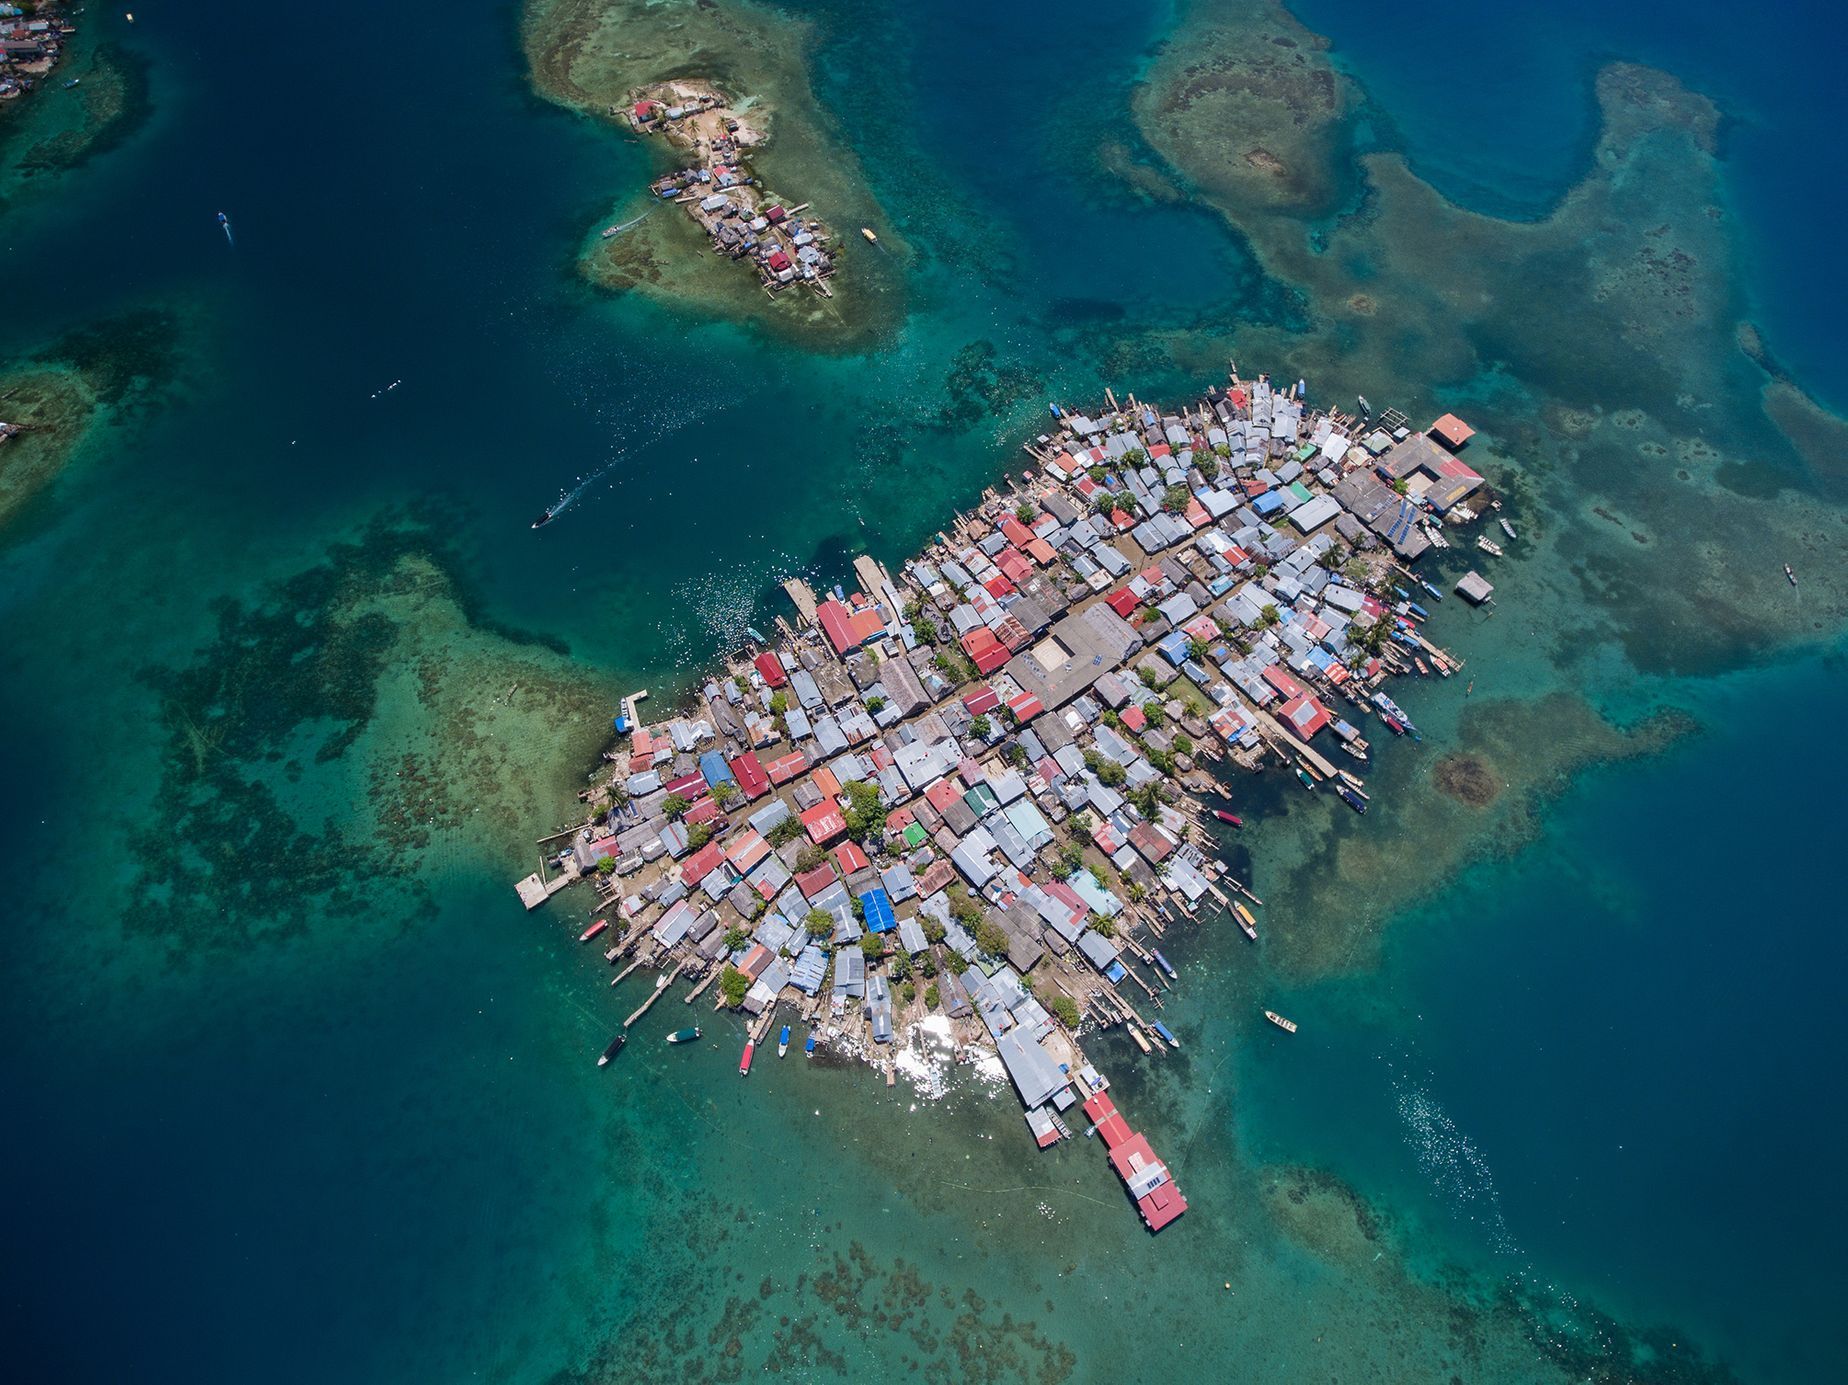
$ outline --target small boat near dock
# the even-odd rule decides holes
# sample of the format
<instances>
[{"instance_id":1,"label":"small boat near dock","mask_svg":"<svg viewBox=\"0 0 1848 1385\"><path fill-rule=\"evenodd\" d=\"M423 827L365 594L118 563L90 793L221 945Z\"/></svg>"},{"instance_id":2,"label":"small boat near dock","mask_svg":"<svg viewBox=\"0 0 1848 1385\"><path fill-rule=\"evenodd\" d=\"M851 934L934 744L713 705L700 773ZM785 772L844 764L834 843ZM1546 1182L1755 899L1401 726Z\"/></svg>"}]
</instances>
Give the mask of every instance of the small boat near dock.
<instances>
[{"instance_id":1,"label":"small boat near dock","mask_svg":"<svg viewBox=\"0 0 1848 1385\"><path fill-rule=\"evenodd\" d=\"M1178 1049L1181 1045L1179 1040L1173 1034L1161 1021L1152 1021L1152 1029L1172 1048Z\"/></svg>"},{"instance_id":2,"label":"small boat near dock","mask_svg":"<svg viewBox=\"0 0 1848 1385\"><path fill-rule=\"evenodd\" d=\"M701 1037L701 1029L697 1026L681 1029L667 1036L666 1042L670 1044L683 1044L696 1041Z\"/></svg>"},{"instance_id":3,"label":"small boat near dock","mask_svg":"<svg viewBox=\"0 0 1848 1385\"><path fill-rule=\"evenodd\" d=\"M812 1031L807 1037L804 1048L805 1057L812 1059L818 1046L818 1042Z\"/></svg>"},{"instance_id":4,"label":"small boat near dock","mask_svg":"<svg viewBox=\"0 0 1848 1385\"><path fill-rule=\"evenodd\" d=\"M1480 550L1493 556L1504 556L1504 550L1485 536L1478 536L1476 540L1476 547Z\"/></svg>"},{"instance_id":5,"label":"small boat near dock","mask_svg":"<svg viewBox=\"0 0 1848 1385\"><path fill-rule=\"evenodd\" d=\"M747 1039L742 1055L738 1070L740 1076L748 1076L754 1058L755 1048L755 1039Z\"/></svg>"},{"instance_id":6,"label":"small boat near dock","mask_svg":"<svg viewBox=\"0 0 1848 1385\"><path fill-rule=\"evenodd\" d=\"M1310 791L1314 791L1317 782L1307 769L1297 767L1296 774L1301 783Z\"/></svg>"},{"instance_id":7,"label":"small boat near dock","mask_svg":"<svg viewBox=\"0 0 1848 1385\"><path fill-rule=\"evenodd\" d=\"M601 1054L597 1061L597 1067L606 1066L623 1048L626 1043L626 1031L617 1034Z\"/></svg>"},{"instance_id":8,"label":"small boat near dock","mask_svg":"<svg viewBox=\"0 0 1848 1385\"><path fill-rule=\"evenodd\" d=\"M1335 793L1351 808L1358 814L1365 814L1369 806L1369 802L1347 786L1339 784L1335 786Z\"/></svg>"},{"instance_id":9,"label":"small boat near dock","mask_svg":"<svg viewBox=\"0 0 1848 1385\"><path fill-rule=\"evenodd\" d=\"M1244 826L1242 819L1238 816L1224 810L1214 809L1214 816L1219 820L1240 829Z\"/></svg>"},{"instance_id":10,"label":"small boat near dock","mask_svg":"<svg viewBox=\"0 0 1848 1385\"><path fill-rule=\"evenodd\" d=\"M1263 1012L1265 1018L1275 1026L1289 1034L1295 1034L1298 1030L1297 1023L1280 1015L1276 1012L1268 1009Z\"/></svg>"},{"instance_id":11,"label":"small boat near dock","mask_svg":"<svg viewBox=\"0 0 1848 1385\"><path fill-rule=\"evenodd\" d=\"M791 1025L785 1024L781 1028L779 1037L777 1055L779 1059L786 1057L791 1038Z\"/></svg>"},{"instance_id":12,"label":"small boat near dock","mask_svg":"<svg viewBox=\"0 0 1848 1385\"><path fill-rule=\"evenodd\" d=\"M1232 914L1234 919L1250 941L1256 942L1258 938L1254 915L1241 903L1234 901L1232 905Z\"/></svg>"},{"instance_id":13,"label":"small boat near dock","mask_svg":"<svg viewBox=\"0 0 1848 1385\"><path fill-rule=\"evenodd\" d=\"M595 921L580 934L578 941L582 943L587 943L608 929L610 923L606 917Z\"/></svg>"},{"instance_id":14,"label":"small boat near dock","mask_svg":"<svg viewBox=\"0 0 1848 1385\"><path fill-rule=\"evenodd\" d=\"M1498 523L1508 538L1512 540L1519 537L1512 525L1505 517L1498 517Z\"/></svg>"}]
</instances>

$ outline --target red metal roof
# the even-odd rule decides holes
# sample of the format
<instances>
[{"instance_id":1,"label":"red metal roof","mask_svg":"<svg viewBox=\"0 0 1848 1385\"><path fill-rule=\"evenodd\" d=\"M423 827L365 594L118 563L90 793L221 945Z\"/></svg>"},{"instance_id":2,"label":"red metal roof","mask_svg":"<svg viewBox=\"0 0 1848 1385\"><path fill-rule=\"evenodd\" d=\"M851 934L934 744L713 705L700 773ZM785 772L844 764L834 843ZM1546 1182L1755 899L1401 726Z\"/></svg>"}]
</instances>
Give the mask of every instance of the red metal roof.
<instances>
[{"instance_id":1,"label":"red metal roof","mask_svg":"<svg viewBox=\"0 0 1848 1385\"><path fill-rule=\"evenodd\" d=\"M1473 436L1475 430L1453 414L1447 413L1435 421L1428 432L1452 448L1462 447Z\"/></svg>"},{"instance_id":2,"label":"red metal roof","mask_svg":"<svg viewBox=\"0 0 1848 1385\"><path fill-rule=\"evenodd\" d=\"M1279 665L1270 665L1263 670L1262 678L1286 697L1292 698L1304 695L1306 691L1296 678Z\"/></svg>"},{"instance_id":3,"label":"red metal roof","mask_svg":"<svg viewBox=\"0 0 1848 1385\"><path fill-rule=\"evenodd\" d=\"M1031 532L1016 518L1010 516L1003 519L1000 530L1010 543L1018 545L1024 544L1032 538Z\"/></svg>"},{"instance_id":4,"label":"red metal roof","mask_svg":"<svg viewBox=\"0 0 1848 1385\"><path fill-rule=\"evenodd\" d=\"M713 841L682 862L682 880L690 888L697 886L721 862L723 849L720 843Z\"/></svg>"},{"instance_id":5,"label":"red metal roof","mask_svg":"<svg viewBox=\"0 0 1848 1385\"><path fill-rule=\"evenodd\" d=\"M1132 615L1139 603L1138 598L1126 585L1107 595L1105 602L1116 614L1126 619Z\"/></svg>"},{"instance_id":6,"label":"red metal roof","mask_svg":"<svg viewBox=\"0 0 1848 1385\"><path fill-rule=\"evenodd\" d=\"M999 695L986 685L982 685L970 693L965 695L962 700L965 708L972 716L981 715L995 710L1000 702Z\"/></svg>"},{"instance_id":7,"label":"red metal roof","mask_svg":"<svg viewBox=\"0 0 1848 1385\"><path fill-rule=\"evenodd\" d=\"M766 772L771 782L780 785L799 777L807 770L807 758L801 751L794 751L772 760L766 768Z\"/></svg>"},{"instance_id":8,"label":"red metal roof","mask_svg":"<svg viewBox=\"0 0 1848 1385\"><path fill-rule=\"evenodd\" d=\"M715 798L708 797L688 810L682 817L683 823L689 826L710 823L720 815L721 809Z\"/></svg>"},{"instance_id":9,"label":"red metal roof","mask_svg":"<svg viewBox=\"0 0 1848 1385\"><path fill-rule=\"evenodd\" d=\"M1131 705L1120 714L1120 719L1123 725L1133 732L1139 732L1146 728L1147 722L1147 717L1140 706Z\"/></svg>"},{"instance_id":10,"label":"red metal roof","mask_svg":"<svg viewBox=\"0 0 1848 1385\"><path fill-rule=\"evenodd\" d=\"M851 613L839 602L831 598L820 604L817 610L817 620L837 655L843 656L856 647L857 642L853 634Z\"/></svg>"},{"instance_id":11,"label":"red metal roof","mask_svg":"<svg viewBox=\"0 0 1848 1385\"><path fill-rule=\"evenodd\" d=\"M727 762L741 790L749 800L755 800L767 792L770 786L768 776L755 751L748 751Z\"/></svg>"},{"instance_id":12,"label":"red metal roof","mask_svg":"<svg viewBox=\"0 0 1848 1385\"><path fill-rule=\"evenodd\" d=\"M1306 742L1333 719L1330 714L1313 695L1304 693L1290 699L1278 712L1278 717Z\"/></svg>"},{"instance_id":13,"label":"red metal roof","mask_svg":"<svg viewBox=\"0 0 1848 1385\"><path fill-rule=\"evenodd\" d=\"M663 786L668 795L678 795L692 801L705 796L711 791L702 774L694 773L668 782Z\"/></svg>"},{"instance_id":14,"label":"red metal roof","mask_svg":"<svg viewBox=\"0 0 1848 1385\"><path fill-rule=\"evenodd\" d=\"M864 644L883 635L886 629L884 617L876 606L871 606L852 615L851 626L856 644Z\"/></svg>"},{"instance_id":15,"label":"red metal roof","mask_svg":"<svg viewBox=\"0 0 1848 1385\"><path fill-rule=\"evenodd\" d=\"M1045 710L1042 702L1037 696L1027 693L1022 693L1009 701L1008 706L1020 723L1028 722Z\"/></svg>"},{"instance_id":16,"label":"red metal roof","mask_svg":"<svg viewBox=\"0 0 1848 1385\"><path fill-rule=\"evenodd\" d=\"M779 688L785 686L788 680L780 659L774 651L765 651L756 656L754 664L770 688Z\"/></svg>"},{"instance_id":17,"label":"red metal roof","mask_svg":"<svg viewBox=\"0 0 1848 1385\"><path fill-rule=\"evenodd\" d=\"M857 844L851 841L842 843L834 849L833 854L836 864L843 875L850 875L857 871L866 870L871 866L865 854Z\"/></svg>"},{"instance_id":18,"label":"red metal roof","mask_svg":"<svg viewBox=\"0 0 1848 1385\"><path fill-rule=\"evenodd\" d=\"M800 816L811 840L820 845L824 845L846 832L845 818L838 806L833 801L824 801L803 812Z\"/></svg>"},{"instance_id":19,"label":"red metal roof","mask_svg":"<svg viewBox=\"0 0 1848 1385\"><path fill-rule=\"evenodd\" d=\"M833 883L836 877L831 867L825 862L812 870L795 877L795 883L806 899L811 900Z\"/></svg>"},{"instance_id":20,"label":"red metal roof","mask_svg":"<svg viewBox=\"0 0 1848 1385\"><path fill-rule=\"evenodd\" d=\"M779 272L792 266L786 254L780 250L775 250L767 258L767 262L771 269Z\"/></svg>"}]
</instances>

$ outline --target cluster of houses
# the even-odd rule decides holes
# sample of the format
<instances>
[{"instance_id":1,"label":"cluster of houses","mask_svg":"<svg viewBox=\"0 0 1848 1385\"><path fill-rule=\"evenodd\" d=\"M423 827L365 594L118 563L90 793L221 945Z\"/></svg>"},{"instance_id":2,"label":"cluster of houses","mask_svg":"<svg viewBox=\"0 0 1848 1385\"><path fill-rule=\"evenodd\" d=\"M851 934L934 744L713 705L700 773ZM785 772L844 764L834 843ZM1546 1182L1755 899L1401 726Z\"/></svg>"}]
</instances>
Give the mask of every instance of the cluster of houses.
<instances>
[{"instance_id":1,"label":"cluster of houses","mask_svg":"<svg viewBox=\"0 0 1848 1385\"><path fill-rule=\"evenodd\" d=\"M651 188L656 196L683 205L712 242L715 251L735 260L749 262L772 294L789 284L804 283L826 293L825 281L835 268L830 233L821 221L803 218L766 194L743 161L758 137L732 116L717 93L678 85L666 89L665 97L643 95L632 103L627 114L633 128L644 134L664 133L694 154L695 164L658 179Z\"/></svg>"},{"instance_id":2,"label":"cluster of houses","mask_svg":"<svg viewBox=\"0 0 1848 1385\"><path fill-rule=\"evenodd\" d=\"M611 807L573 842L568 869L596 877L625 926L618 948L731 979L723 993L765 1024L784 1001L828 1034L863 1037L871 1053L902 1038L908 1021L936 1012L1000 1058L1040 1146L1068 1137L1075 1108L1109 1137L1111 1160L1152 1228L1185 1209L1165 1166L1123 1120L1077 1042L1080 1025L1124 1023L1147 1052L1178 1041L1136 1009L1132 983L1154 1003L1173 971L1155 945L1166 922L1228 900L1215 882L1225 878L1184 788L1219 787L1206 765L1279 753L1323 765L1317 741L1365 760L1369 694L1389 676L1446 657L1417 632L1423 609L1394 589L1411 530L1375 502L1375 487L1427 520L1453 514L1482 481L1424 434L1306 411L1301 394L1235 378L1194 408L1166 415L1135 403L1098 418L1061 413L1057 432L1028 445L1041 468L1024 490L990 498L896 576L867 557L855 561L861 591L788 585L802 625L705 684L695 709L631 733L608 791Z\"/></svg>"},{"instance_id":3,"label":"cluster of houses","mask_svg":"<svg viewBox=\"0 0 1848 1385\"><path fill-rule=\"evenodd\" d=\"M17 99L53 70L61 57L64 40L75 33L75 26L48 4L35 4L29 11L16 4L0 2L0 100Z\"/></svg>"}]
</instances>

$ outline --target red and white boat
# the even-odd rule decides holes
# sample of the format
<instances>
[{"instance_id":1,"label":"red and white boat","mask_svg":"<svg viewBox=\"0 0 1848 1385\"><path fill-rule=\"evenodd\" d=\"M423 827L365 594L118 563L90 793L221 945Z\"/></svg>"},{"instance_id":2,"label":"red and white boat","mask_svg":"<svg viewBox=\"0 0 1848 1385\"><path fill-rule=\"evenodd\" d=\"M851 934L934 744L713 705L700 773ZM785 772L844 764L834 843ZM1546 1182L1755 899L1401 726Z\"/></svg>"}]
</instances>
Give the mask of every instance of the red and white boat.
<instances>
[{"instance_id":1,"label":"red and white boat","mask_svg":"<svg viewBox=\"0 0 1848 1385\"><path fill-rule=\"evenodd\" d=\"M607 918L597 920L581 933L579 939L579 943L586 943L603 933L610 926Z\"/></svg>"},{"instance_id":2,"label":"red and white boat","mask_svg":"<svg viewBox=\"0 0 1848 1385\"><path fill-rule=\"evenodd\" d=\"M739 1076L748 1076L754 1056L755 1048L755 1040L747 1040L739 1067Z\"/></svg>"},{"instance_id":3,"label":"red and white boat","mask_svg":"<svg viewBox=\"0 0 1848 1385\"><path fill-rule=\"evenodd\" d=\"M1243 823L1241 818L1225 810L1213 810L1216 818L1237 828L1242 829Z\"/></svg>"}]
</instances>

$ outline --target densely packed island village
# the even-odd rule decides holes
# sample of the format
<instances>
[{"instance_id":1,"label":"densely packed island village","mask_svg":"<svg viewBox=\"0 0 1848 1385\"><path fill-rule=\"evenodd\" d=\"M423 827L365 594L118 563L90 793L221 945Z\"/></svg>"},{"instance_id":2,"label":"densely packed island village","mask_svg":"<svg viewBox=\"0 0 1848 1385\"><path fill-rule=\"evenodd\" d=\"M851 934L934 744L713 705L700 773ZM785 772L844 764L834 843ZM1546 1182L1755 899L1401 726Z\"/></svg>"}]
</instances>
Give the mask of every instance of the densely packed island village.
<instances>
[{"instance_id":1,"label":"densely packed island village","mask_svg":"<svg viewBox=\"0 0 1848 1385\"><path fill-rule=\"evenodd\" d=\"M1384 688L1391 678L1451 677L1461 664L1420 631L1440 590L1411 571L1427 547L1463 543L1462 528L1500 505L1460 454L1472 431L1450 414L1418 433L1395 411L1358 417L1307 409L1304 389L1240 376L1191 407L1164 414L1131 398L1092 417L1054 408L1055 430L1025 445L1036 466L963 517L896 576L868 556L853 562L860 591L785 583L796 615L737 653L680 715L644 726L640 692L624 700L607 766L585 792L590 821L540 842L541 868L517 886L529 910L579 880L597 895L579 941L601 940L617 984L643 970L652 987L604 1055L607 1060L676 981L743 1017L741 1074L768 1040L865 1059L891 1082L932 1050L1010 1080L1038 1146L1095 1134L1150 1229L1159 1230L1187 1207L1167 1166L1114 1101L1082 1038L1117 1027L1150 1056L1180 1046L1160 1016L1177 971L1162 952L1170 930L1219 921L1258 941L1260 900L1216 859L1215 836L1240 827L1233 778L1270 767L1365 813L1370 730L1417 738L1415 721ZM1474 604L1490 601L1491 586L1472 571L1455 588Z\"/></svg>"},{"instance_id":2,"label":"densely packed island village","mask_svg":"<svg viewBox=\"0 0 1848 1385\"><path fill-rule=\"evenodd\" d=\"M76 32L75 25L61 13L60 7L49 3L18 4L0 3L0 101L17 100L51 75L62 57L64 41ZM73 78L61 84L66 88L78 86L81 79Z\"/></svg>"},{"instance_id":3,"label":"densely packed island village","mask_svg":"<svg viewBox=\"0 0 1848 1385\"><path fill-rule=\"evenodd\" d=\"M834 269L831 232L821 220L802 218L809 204L788 206L767 192L746 162L749 150L761 145L764 136L734 113L716 90L702 83L678 81L637 91L626 110L631 127L641 134L662 134L694 160L688 166L657 179L650 187L655 197L681 205L706 234L715 253L751 265L771 297L790 285L806 285L824 296L832 296L827 281ZM606 240L628 230L633 222L609 226L601 233Z\"/></svg>"}]
</instances>

